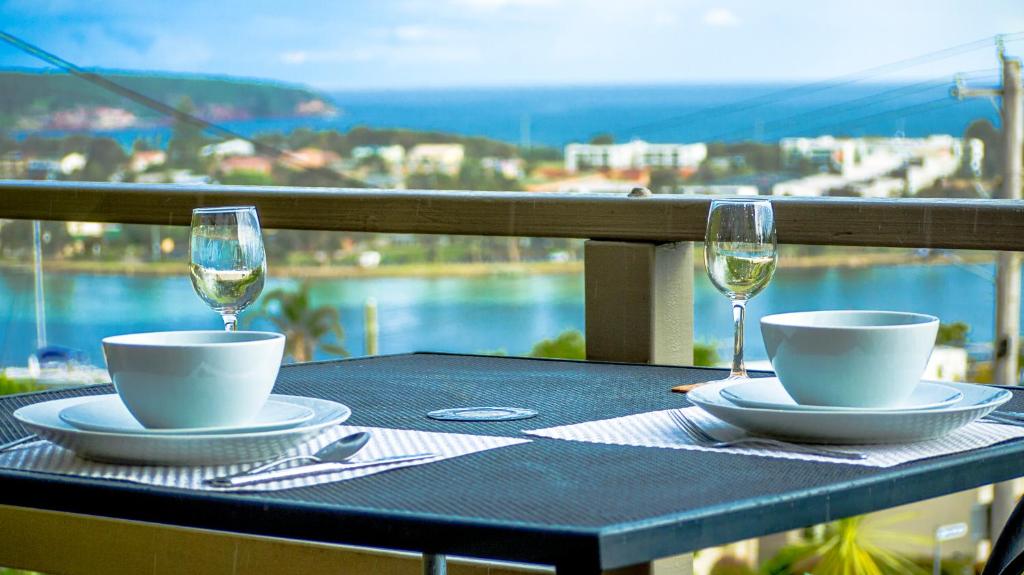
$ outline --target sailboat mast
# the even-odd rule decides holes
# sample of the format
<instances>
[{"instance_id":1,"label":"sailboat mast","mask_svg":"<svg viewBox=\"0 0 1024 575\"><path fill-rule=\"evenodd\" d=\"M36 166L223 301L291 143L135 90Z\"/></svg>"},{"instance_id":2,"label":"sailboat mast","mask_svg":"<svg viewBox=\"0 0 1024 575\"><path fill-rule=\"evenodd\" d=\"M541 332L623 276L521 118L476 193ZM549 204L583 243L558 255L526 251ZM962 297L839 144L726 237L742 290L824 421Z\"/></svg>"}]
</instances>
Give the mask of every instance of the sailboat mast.
<instances>
[{"instance_id":1,"label":"sailboat mast","mask_svg":"<svg viewBox=\"0 0 1024 575\"><path fill-rule=\"evenodd\" d=\"M36 331L37 349L45 348L47 344L44 289L43 284L41 226L40 221L34 219L33 226L34 283Z\"/></svg>"}]
</instances>

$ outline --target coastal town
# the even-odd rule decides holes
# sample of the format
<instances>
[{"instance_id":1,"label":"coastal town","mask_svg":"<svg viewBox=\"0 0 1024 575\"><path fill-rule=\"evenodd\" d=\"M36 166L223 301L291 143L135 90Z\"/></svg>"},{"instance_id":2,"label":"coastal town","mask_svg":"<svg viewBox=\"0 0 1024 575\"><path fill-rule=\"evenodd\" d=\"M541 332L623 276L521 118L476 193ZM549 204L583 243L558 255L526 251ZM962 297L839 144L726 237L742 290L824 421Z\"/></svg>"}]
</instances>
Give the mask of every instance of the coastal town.
<instances>
[{"instance_id":1,"label":"coastal town","mask_svg":"<svg viewBox=\"0 0 1024 575\"><path fill-rule=\"evenodd\" d=\"M33 137L21 142L7 141L0 162L0 177L11 179L86 179L146 183L210 183L268 185L292 183L298 173L316 170L327 186L405 189L449 187L454 190L489 179L505 188L479 188L544 193L627 193L640 186L659 194L710 195L759 195L813 197L833 196L879 198L955 195L966 178L982 183L986 151L983 139L936 135L920 138L846 138L827 135L810 138L783 138L777 144L651 143L639 139L618 144L603 136L589 143L570 143L561 150L548 150L542 159L531 159L512 145L491 146L505 149L505 155L482 155L459 141L430 141L408 144L318 146L314 144L284 149L272 156L251 140L236 138L196 146L192 158L170 158L176 151L152 148L140 140L131 151L120 150L110 139L70 137L48 147ZM331 140L320 133L308 139ZM79 147L64 154L60 147Z\"/></svg>"}]
</instances>

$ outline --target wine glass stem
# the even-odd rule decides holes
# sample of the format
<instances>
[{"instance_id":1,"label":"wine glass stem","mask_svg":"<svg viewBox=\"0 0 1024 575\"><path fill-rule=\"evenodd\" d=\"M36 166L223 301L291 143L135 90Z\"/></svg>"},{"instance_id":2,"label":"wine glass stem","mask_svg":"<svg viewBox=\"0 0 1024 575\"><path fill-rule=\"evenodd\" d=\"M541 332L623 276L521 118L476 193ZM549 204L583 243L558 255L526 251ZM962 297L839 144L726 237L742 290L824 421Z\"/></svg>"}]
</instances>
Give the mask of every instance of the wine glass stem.
<instances>
[{"instance_id":1,"label":"wine glass stem","mask_svg":"<svg viewBox=\"0 0 1024 575\"><path fill-rule=\"evenodd\" d=\"M732 302L732 306L734 325L734 343L733 358L730 378L747 377L747 373L744 366L743 356L744 348L744 330L745 308L746 300L734 299Z\"/></svg>"},{"instance_id":2,"label":"wine glass stem","mask_svg":"<svg viewBox=\"0 0 1024 575\"><path fill-rule=\"evenodd\" d=\"M225 313L227 314L222 314L222 318L224 322L226 331L237 331L237 314L229 314Z\"/></svg>"}]
</instances>

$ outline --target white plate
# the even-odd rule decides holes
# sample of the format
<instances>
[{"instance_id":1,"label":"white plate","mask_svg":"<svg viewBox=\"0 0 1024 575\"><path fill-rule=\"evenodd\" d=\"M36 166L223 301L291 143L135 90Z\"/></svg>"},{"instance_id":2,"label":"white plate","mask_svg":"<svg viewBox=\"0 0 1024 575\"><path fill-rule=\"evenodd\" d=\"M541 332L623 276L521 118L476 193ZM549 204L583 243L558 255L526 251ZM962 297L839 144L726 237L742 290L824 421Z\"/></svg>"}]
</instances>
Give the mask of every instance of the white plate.
<instances>
[{"instance_id":1,"label":"white plate","mask_svg":"<svg viewBox=\"0 0 1024 575\"><path fill-rule=\"evenodd\" d=\"M152 435L185 435L231 433L242 433L291 428L313 419L314 413L311 408L291 402L269 399L252 422L242 425L219 427L172 429L150 429L145 427L134 418L117 394L93 396L91 401L74 404L63 409L58 413L61 420L81 430L115 433Z\"/></svg>"},{"instance_id":2,"label":"white plate","mask_svg":"<svg viewBox=\"0 0 1024 575\"><path fill-rule=\"evenodd\" d=\"M731 382L723 381L700 386L686 395L689 401L722 420L755 434L806 443L855 444L904 443L931 439L945 435L989 413L1013 397L1008 390L976 384L952 383L945 384L963 393L964 397L958 402L941 408L897 411L815 412L741 407L720 396L720 390Z\"/></svg>"},{"instance_id":3,"label":"white plate","mask_svg":"<svg viewBox=\"0 0 1024 575\"><path fill-rule=\"evenodd\" d=\"M62 421L58 414L67 407L93 400L93 397L79 397L38 403L20 408L13 413L14 417L35 434L74 452L81 457L98 461L147 465L221 465L268 460L295 446L311 439L329 427L342 423L350 416L351 410L343 404L320 399L272 394L273 399L313 409L314 416L306 423L287 429L243 433L186 435L146 435L127 433L114 433L80 430Z\"/></svg>"},{"instance_id":4,"label":"white plate","mask_svg":"<svg viewBox=\"0 0 1024 575\"><path fill-rule=\"evenodd\" d=\"M901 411L937 408L959 402L963 397L963 393L943 383L927 382L921 381L908 399L898 406L869 408L855 407L804 405L798 404L790 397L777 377L728 380L733 383L720 389L721 396L734 404L744 407L802 411L826 412Z\"/></svg>"}]
</instances>

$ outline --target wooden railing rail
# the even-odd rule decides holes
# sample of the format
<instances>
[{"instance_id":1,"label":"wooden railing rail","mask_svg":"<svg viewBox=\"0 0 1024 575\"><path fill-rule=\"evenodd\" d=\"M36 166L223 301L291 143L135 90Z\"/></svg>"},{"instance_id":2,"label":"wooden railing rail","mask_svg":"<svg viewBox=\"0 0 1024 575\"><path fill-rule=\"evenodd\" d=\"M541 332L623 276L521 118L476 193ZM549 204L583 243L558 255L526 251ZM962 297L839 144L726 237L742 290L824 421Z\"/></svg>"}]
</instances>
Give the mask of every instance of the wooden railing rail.
<instances>
[{"instance_id":1,"label":"wooden railing rail","mask_svg":"<svg viewBox=\"0 0 1024 575\"><path fill-rule=\"evenodd\" d=\"M0 218L91 221L188 226L192 208L207 205L245 204L258 206L264 227L368 232L575 238L658 243L702 240L709 199L674 196L633 198L610 194L559 194L508 192L421 191L184 185L154 185L68 182L0 181ZM1024 201L812 198L774 198L779 242L795 244L945 248L1024 251Z\"/></svg>"}]
</instances>

